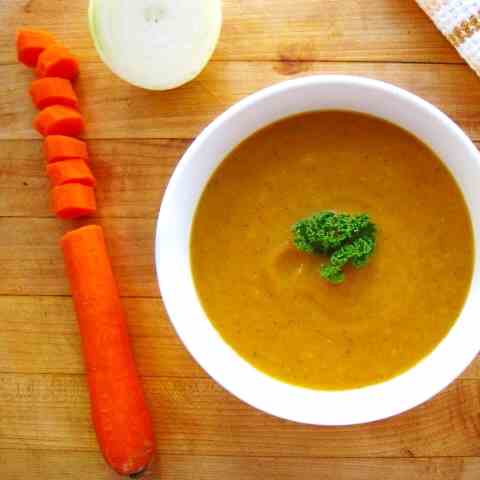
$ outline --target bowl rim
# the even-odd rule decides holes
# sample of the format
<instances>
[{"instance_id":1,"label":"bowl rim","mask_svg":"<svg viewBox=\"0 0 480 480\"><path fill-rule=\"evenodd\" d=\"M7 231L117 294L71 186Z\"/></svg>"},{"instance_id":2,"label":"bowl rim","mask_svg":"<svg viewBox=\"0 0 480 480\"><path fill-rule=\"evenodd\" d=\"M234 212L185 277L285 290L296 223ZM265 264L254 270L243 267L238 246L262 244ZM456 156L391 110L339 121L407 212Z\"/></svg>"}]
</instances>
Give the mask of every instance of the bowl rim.
<instances>
[{"instance_id":1,"label":"bowl rim","mask_svg":"<svg viewBox=\"0 0 480 480\"><path fill-rule=\"evenodd\" d=\"M437 120L442 127L453 135L473 160L472 167L480 173L480 154L468 136L446 115L427 101L401 88L385 82L364 77L345 75L310 75L289 80L264 88L237 102L220 115L203 130L183 155L170 179L162 201L157 223L155 242L155 267L162 297L169 319L185 347L197 362L216 382L239 399L260 410L275 416L300 423L335 426L365 423L390 417L408 410L427 401L446 387L462 373L480 351L480 342L472 338L480 329L470 325L470 335L463 335L465 343L454 358L447 357L443 347L442 356L436 355L457 328L458 319L447 335L430 354L413 367L400 375L384 382L355 389L336 391L315 390L285 383L275 379L258 370L243 359L228 345L214 328L202 308L200 300L196 294L196 305L191 306L196 320L208 323L215 333L209 332L210 347L215 346L215 351L210 350L198 339L202 329L181 319L182 304L177 286L171 279L174 266L172 258L173 239L168 230L173 219L172 212L178 199L180 184L188 175L188 170L198 153L226 123L245 110L270 97L282 94L290 89L334 84L372 88L386 95L393 95L407 104L413 104ZM474 270L465 305L473 295L473 286L478 284L478 239L474 231ZM429 378L426 374L435 364L434 378ZM403 398L402 392L412 388L408 398ZM474 224L473 213L469 204L469 213ZM351 411L353 405L362 405L359 409ZM233 363L225 368L226 358ZM480 290L476 289L475 298L479 297ZM412 377L422 367L422 373ZM325 404L327 413L320 411ZM196 198L195 210L201 195ZM416 132L412 131L414 135L423 140ZM190 243L190 222L188 237ZM230 145L232 149L239 143ZM459 318L465 315L463 310Z\"/></svg>"}]
</instances>

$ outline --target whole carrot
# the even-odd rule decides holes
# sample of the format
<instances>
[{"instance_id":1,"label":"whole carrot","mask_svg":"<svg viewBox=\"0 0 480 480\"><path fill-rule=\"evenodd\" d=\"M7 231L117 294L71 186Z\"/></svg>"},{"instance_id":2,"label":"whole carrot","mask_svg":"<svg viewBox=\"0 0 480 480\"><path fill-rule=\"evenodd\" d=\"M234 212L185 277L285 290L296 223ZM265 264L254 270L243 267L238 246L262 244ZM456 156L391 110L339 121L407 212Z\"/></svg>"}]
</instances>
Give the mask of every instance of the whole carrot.
<instances>
[{"instance_id":1,"label":"whole carrot","mask_svg":"<svg viewBox=\"0 0 480 480\"><path fill-rule=\"evenodd\" d=\"M67 271L70 282L81 335L90 396L92 417L100 447L105 458L115 471L123 475L135 475L144 471L151 462L154 451L154 437L151 420L135 365L128 335L125 317L106 247L102 229L94 224L67 233L61 241Z\"/></svg>"}]
</instances>

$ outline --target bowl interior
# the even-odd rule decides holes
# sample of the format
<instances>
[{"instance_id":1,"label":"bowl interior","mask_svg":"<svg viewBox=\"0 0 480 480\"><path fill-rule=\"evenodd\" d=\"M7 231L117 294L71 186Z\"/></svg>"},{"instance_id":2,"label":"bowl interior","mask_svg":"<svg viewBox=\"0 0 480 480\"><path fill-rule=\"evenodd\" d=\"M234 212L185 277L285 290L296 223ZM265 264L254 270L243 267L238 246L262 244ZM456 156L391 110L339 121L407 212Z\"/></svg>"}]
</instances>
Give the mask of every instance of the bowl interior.
<instances>
[{"instance_id":1,"label":"bowl interior","mask_svg":"<svg viewBox=\"0 0 480 480\"><path fill-rule=\"evenodd\" d=\"M338 76L314 76L287 81L256 93L233 106L206 128L182 158L167 188L159 215L155 248L157 272L163 299L170 318L185 346L208 374L233 394L255 407L277 416L300 422L325 425L343 425L367 422L391 416L413 407L432 397L457 377L475 357L480 347L480 323L476 320L480 313L479 256L476 248L474 271L471 289L462 313L449 333L433 352L409 371L384 383L353 390L337 391L319 391L285 384L260 372L245 361L223 341L206 316L198 299L190 268L190 230L196 207L207 181L217 166L236 145L259 129L282 118L307 111L333 109L363 112L389 121L411 132L429 146L452 172L464 194L473 223L475 246L480 238L480 196L477 191L480 180L480 156L475 146L451 120L430 104L407 92L391 85L358 77Z\"/></svg>"}]
</instances>

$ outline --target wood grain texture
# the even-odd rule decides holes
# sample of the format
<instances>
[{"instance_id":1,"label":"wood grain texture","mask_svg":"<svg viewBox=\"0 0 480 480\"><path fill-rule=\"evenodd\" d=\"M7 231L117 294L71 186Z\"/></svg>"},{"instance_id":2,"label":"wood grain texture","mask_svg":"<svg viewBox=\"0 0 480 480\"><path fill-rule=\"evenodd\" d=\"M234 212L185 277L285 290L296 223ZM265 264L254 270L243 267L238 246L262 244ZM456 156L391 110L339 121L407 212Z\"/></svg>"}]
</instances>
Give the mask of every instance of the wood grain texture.
<instances>
[{"instance_id":1,"label":"wood grain texture","mask_svg":"<svg viewBox=\"0 0 480 480\"><path fill-rule=\"evenodd\" d=\"M390 419L369 424L346 427L320 427L296 424L261 413L240 401L209 379L161 378L143 377L147 400L151 407L158 443L159 459L164 454L264 456L298 457L365 458L456 456L480 456L479 432L480 384L478 380L461 380L447 388L433 399L415 409ZM0 374L0 393L2 400L2 415L0 419L0 443L2 447L23 450L59 449L97 452L97 447L89 417L89 405L84 377L79 375L11 374Z\"/></svg>"},{"instance_id":2,"label":"wood grain texture","mask_svg":"<svg viewBox=\"0 0 480 480\"><path fill-rule=\"evenodd\" d=\"M403 480L407 479L424 480L478 480L480 473L480 460L476 458L419 458L383 459L355 458L351 459L319 458L292 458L270 457L218 456L169 455L165 454L145 476L145 480L157 479L168 480L214 480L239 478L243 480L258 480L264 478L270 478L276 480L309 479L332 480ZM0 453L0 467L8 480L23 480L27 478L46 478L54 480L93 478L97 480L112 480L113 476L99 455L93 455L89 452L40 450L36 451L24 451L6 450Z\"/></svg>"},{"instance_id":3,"label":"wood grain texture","mask_svg":"<svg viewBox=\"0 0 480 480\"><path fill-rule=\"evenodd\" d=\"M275 60L279 59L296 60L357 60L428 62L448 62L463 63L457 53L438 32L414 1L396 0L371 0L367 1L349 0L303 0L299 2L290 2L283 0L223 0L224 24L219 45L214 55L215 60ZM86 21L88 0L2 0L0 11L0 64L15 63L15 54L11 47L16 26L33 26L50 30L84 61L99 61L88 32Z\"/></svg>"},{"instance_id":4,"label":"wood grain texture","mask_svg":"<svg viewBox=\"0 0 480 480\"><path fill-rule=\"evenodd\" d=\"M84 370L77 324L70 297L8 297L0 297L0 313L10 321L3 327L0 337L0 372L7 373L83 374ZM205 378L208 376L190 356L176 335L167 317L160 299L127 298L124 302L137 365L141 374L146 376L196 378ZM57 361L60 356L62 361Z\"/></svg>"},{"instance_id":5,"label":"wood grain texture","mask_svg":"<svg viewBox=\"0 0 480 480\"><path fill-rule=\"evenodd\" d=\"M134 138L193 138L212 120L232 104L259 89L289 78L311 74L348 74L361 75L386 81L407 89L433 103L454 119L475 139L480 140L480 91L476 74L465 65L397 64L363 63L280 62L211 62L200 76L190 83L176 90L165 92L150 92L130 86L114 76L101 64L84 64L77 86L77 90L88 127L86 133L87 138L115 139ZM7 86L0 91L0 124L7 127L0 130L0 139L38 139L39 135L31 128L35 112L26 94L32 75L26 68L16 65L0 66L0 84Z\"/></svg>"},{"instance_id":6,"label":"wood grain texture","mask_svg":"<svg viewBox=\"0 0 480 480\"><path fill-rule=\"evenodd\" d=\"M1 218L0 223L0 263L2 267L2 274L0 278L0 295L70 295L69 288L64 273L63 258L59 246L59 240L62 234L74 226L79 226L89 221L67 222L52 218ZM154 243L155 219L119 219L105 218L97 222L104 227L108 245L120 290L124 296L138 296L159 297L159 292L154 271Z\"/></svg>"},{"instance_id":7,"label":"wood grain texture","mask_svg":"<svg viewBox=\"0 0 480 480\"><path fill-rule=\"evenodd\" d=\"M176 164L190 143L188 140L125 140L99 141L93 140L88 143L91 168L97 180L96 192L98 207L96 215L102 217L117 217L156 218L165 187ZM0 217L53 217L49 202L49 182L46 176L41 140L33 141L0 141L0 148L2 153L0 183Z\"/></svg>"}]
</instances>

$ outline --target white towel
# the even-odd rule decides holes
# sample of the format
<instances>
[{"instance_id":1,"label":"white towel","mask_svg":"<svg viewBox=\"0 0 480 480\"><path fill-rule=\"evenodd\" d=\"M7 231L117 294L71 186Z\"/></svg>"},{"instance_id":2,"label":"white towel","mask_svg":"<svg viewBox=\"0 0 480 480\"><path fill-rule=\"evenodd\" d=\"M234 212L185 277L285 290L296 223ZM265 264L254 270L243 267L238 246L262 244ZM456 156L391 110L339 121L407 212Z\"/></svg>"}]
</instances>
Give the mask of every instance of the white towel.
<instances>
[{"instance_id":1,"label":"white towel","mask_svg":"<svg viewBox=\"0 0 480 480\"><path fill-rule=\"evenodd\" d=\"M437 27L448 39L453 44L460 54L475 71L480 76L480 0L417 0L417 2L422 8L431 18Z\"/></svg>"}]
</instances>

